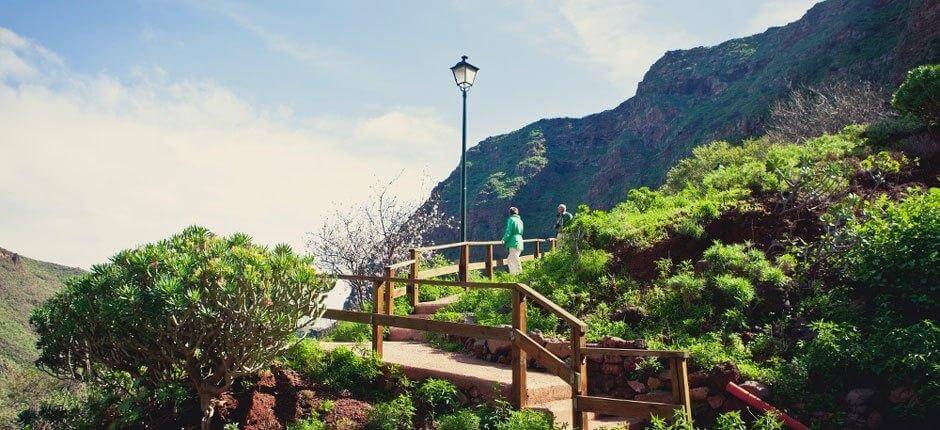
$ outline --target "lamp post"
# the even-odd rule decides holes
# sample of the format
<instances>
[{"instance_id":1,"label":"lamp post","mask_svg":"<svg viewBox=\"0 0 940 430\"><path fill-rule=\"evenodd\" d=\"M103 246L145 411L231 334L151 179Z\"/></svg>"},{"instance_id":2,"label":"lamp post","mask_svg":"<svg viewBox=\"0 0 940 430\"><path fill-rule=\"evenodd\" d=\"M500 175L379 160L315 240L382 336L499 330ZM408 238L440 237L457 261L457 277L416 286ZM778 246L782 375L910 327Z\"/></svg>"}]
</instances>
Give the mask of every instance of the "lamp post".
<instances>
[{"instance_id":1,"label":"lamp post","mask_svg":"<svg viewBox=\"0 0 940 430\"><path fill-rule=\"evenodd\" d=\"M467 237L466 221L467 215L467 194L466 171L466 147L467 125L467 94L474 81L479 68L472 65L466 61L468 57L464 55L461 60L451 68L453 74L457 85L462 94L463 109L462 122L462 141L461 164L461 173L460 240L462 242L467 242Z\"/></svg>"}]
</instances>

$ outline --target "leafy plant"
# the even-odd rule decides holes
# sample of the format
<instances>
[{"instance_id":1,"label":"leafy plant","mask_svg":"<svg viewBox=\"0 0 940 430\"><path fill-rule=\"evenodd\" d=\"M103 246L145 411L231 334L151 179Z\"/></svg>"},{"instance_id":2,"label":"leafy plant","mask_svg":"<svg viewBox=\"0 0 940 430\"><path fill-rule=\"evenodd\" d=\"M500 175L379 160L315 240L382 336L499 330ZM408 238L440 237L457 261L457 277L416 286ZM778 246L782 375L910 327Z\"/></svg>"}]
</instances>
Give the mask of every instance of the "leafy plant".
<instances>
[{"instance_id":1,"label":"leafy plant","mask_svg":"<svg viewBox=\"0 0 940 430\"><path fill-rule=\"evenodd\" d=\"M405 395L401 395L393 400L375 405L368 415L369 419L368 428L376 430L408 430L412 428L412 424L414 417L416 411L411 398Z\"/></svg>"},{"instance_id":2,"label":"leafy plant","mask_svg":"<svg viewBox=\"0 0 940 430\"><path fill-rule=\"evenodd\" d=\"M558 429L551 415L546 413L530 409L524 409L511 412L506 421L497 426L498 430L554 430Z\"/></svg>"},{"instance_id":3,"label":"leafy plant","mask_svg":"<svg viewBox=\"0 0 940 430\"><path fill-rule=\"evenodd\" d=\"M461 409L456 412L442 417L441 418L438 423L437 430L481 430L481 419L472 410L466 409Z\"/></svg>"},{"instance_id":4,"label":"leafy plant","mask_svg":"<svg viewBox=\"0 0 940 430\"><path fill-rule=\"evenodd\" d=\"M940 117L940 64L919 66L909 71L906 78L892 97L892 105L902 113L916 116L931 125L937 125Z\"/></svg>"},{"instance_id":5,"label":"leafy plant","mask_svg":"<svg viewBox=\"0 0 940 430\"><path fill-rule=\"evenodd\" d=\"M459 405L459 392L457 388L453 383L442 379L428 378L417 388L416 395L419 404L426 405L431 419L454 409Z\"/></svg>"},{"instance_id":6,"label":"leafy plant","mask_svg":"<svg viewBox=\"0 0 940 430\"><path fill-rule=\"evenodd\" d=\"M302 318L319 315L324 294L329 288L328 282L314 272L309 258L297 257L286 244L270 249L256 245L244 233L221 238L201 227L193 226L165 240L116 254L109 263L93 266L91 273L70 281L67 287L34 312L31 321L39 335L40 356L38 364L56 373L94 382L104 372L121 371L151 388L184 381L197 393L203 413L203 428L208 428L217 397L230 388L236 377L253 374L290 346L293 334Z\"/></svg>"}]
</instances>

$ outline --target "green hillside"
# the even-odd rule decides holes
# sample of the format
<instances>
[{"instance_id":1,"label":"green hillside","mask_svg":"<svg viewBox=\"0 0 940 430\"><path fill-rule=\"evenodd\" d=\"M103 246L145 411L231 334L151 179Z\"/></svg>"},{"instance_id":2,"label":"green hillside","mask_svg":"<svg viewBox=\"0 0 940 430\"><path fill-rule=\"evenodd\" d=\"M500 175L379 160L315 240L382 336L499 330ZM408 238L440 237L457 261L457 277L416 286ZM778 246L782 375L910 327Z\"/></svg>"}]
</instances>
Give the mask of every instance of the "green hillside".
<instances>
[{"instance_id":1,"label":"green hillside","mask_svg":"<svg viewBox=\"0 0 940 430\"><path fill-rule=\"evenodd\" d=\"M816 5L799 21L755 35L728 41L715 46L668 52L653 64L638 87L635 95L613 109L580 118L542 119L513 132L487 138L467 151L470 240L490 240L499 235L504 212L509 205L520 207L530 237L550 235L556 204L563 202L572 208L581 203L607 210L625 198L629 188L661 185L669 168L690 154L693 147L718 139L734 141L762 134L772 103L788 95L795 88L831 82L871 82L877 89L894 89L907 71L916 65L940 61L940 4L922 0L827 0ZM432 198L441 200L445 213L456 215L459 209L459 170L454 171L432 191ZM453 231L440 231L432 238L438 241L454 241Z\"/></svg>"},{"instance_id":2,"label":"green hillside","mask_svg":"<svg viewBox=\"0 0 940 430\"><path fill-rule=\"evenodd\" d=\"M61 390L64 384L34 367L33 362L38 356L35 346L36 337L28 322L30 312L58 291L63 290L65 279L84 273L81 269L30 259L0 248L0 428L11 425L16 413L29 405L34 405L54 391Z\"/></svg>"},{"instance_id":3,"label":"green hillside","mask_svg":"<svg viewBox=\"0 0 940 430\"><path fill-rule=\"evenodd\" d=\"M63 288L65 279L83 273L80 269L34 260L0 248L0 349L2 357L20 363L31 363L37 356L34 343L35 339L28 322L30 312L55 293Z\"/></svg>"}]
</instances>

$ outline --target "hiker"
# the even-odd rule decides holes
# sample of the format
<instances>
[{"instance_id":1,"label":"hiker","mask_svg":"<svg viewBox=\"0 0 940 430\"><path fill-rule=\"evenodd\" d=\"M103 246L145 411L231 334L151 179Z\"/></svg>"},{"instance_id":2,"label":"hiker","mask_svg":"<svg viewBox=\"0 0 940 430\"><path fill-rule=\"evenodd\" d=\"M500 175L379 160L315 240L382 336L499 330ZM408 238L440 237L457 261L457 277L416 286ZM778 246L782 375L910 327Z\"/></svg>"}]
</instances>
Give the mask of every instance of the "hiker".
<instances>
[{"instance_id":1,"label":"hiker","mask_svg":"<svg viewBox=\"0 0 940 430\"><path fill-rule=\"evenodd\" d=\"M523 248L523 223L520 217L518 208L514 207L509 207L509 216L507 220L503 237L503 241L508 251L507 265L510 274L516 274L521 272L521 263L520 258Z\"/></svg>"},{"instance_id":2,"label":"hiker","mask_svg":"<svg viewBox=\"0 0 940 430\"><path fill-rule=\"evenodd\" d=\"M556 237L556 242L561 243L564 234L563 229L570 223L573 218L572 214L566 210L566 204L559 204L557 208L556 221L555 225Z\"/></svg>"}]
</instances>

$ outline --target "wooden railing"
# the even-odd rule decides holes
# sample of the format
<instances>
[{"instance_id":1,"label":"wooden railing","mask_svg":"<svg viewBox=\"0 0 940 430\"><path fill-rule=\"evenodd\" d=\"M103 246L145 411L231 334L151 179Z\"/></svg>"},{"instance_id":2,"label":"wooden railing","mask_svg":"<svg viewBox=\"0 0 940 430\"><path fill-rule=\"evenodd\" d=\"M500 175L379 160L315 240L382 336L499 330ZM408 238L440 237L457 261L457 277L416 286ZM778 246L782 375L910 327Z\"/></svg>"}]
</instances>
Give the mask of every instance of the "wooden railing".
<instances>
[{"instance_id":1,"label":"wooden railing","mask_svg":"<svg viewBox=\"0 0 940 430\"><path fill-rule=\"evenodd\" d=\"M372 283L374 287L374 312L366 312L328 309L323 316L327 318L372 325L372 348L375 354L382 356L384 327L391 326L480 339L511 341L512 383L510 400L518 408L527 406L526 378L528 357L532 357L543 367L569 384L572 390L573 425L575 429L588 430L588 412L630 417L649 413L670 418L678 408L691 420L691 405L688 381L688 353L684 351L669 351L588 347L585 339L587 327L585 323L527 285L520 283L468 282L469 271L483 269L491 280L494 268L504 265L506 261L493 259L493 247L503 242L465 242L413 249L409 260L390 265L385 268L385 276L337 275L339 279ZM512 327L495 327L393 315L394 298L407 294L412 305L417 305L420 285L458 286L468 288L484 288L507 289L512 293ZM588 395L588 387L587 356L658 357L668 360L672 382L672 403L665 403L611 398ZM526 311L530 301L559 317L569 327L571 352L570 360L563 360L530 337L527 330ZM421 252L443 250L460 247L459 264L419 271ZM548 243L550 249L554 249L555 239L530 239L525 242L534 244L534 253L523 257L523 261L542 257L542 243ZM485 246L487 258L482 262L470 263L470 251L472 246ZM457 281L427 279L454 273L459 273ZM396 277L397 269L410 268L408 278ZM407 288L395 288L395 284L406 284Z\"/></svg>"}]
</instances>

